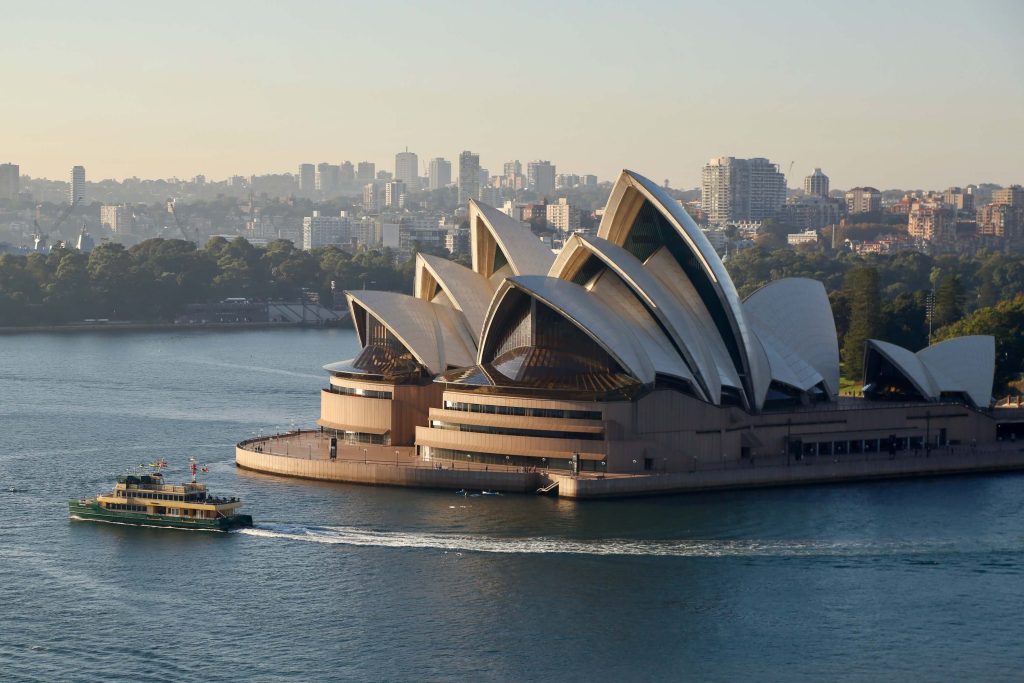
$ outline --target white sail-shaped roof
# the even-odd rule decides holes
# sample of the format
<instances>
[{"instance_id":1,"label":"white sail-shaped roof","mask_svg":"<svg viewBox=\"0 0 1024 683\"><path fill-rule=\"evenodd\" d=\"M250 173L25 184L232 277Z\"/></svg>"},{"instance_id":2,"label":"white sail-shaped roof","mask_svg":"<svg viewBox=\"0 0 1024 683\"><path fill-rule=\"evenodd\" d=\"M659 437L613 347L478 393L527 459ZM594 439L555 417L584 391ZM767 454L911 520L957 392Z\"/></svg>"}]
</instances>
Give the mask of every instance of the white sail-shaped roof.
<instances>
[{"instance_id":1,"label":"white sail-shaped roof","mask_svg":"<svg viewBox=\"0 0 1024 683\"><path fill-rule=\"evenodd\" d=\"M774 340L771 344L784 356L792 355L815 370L825 384L830 395L837 396L839 391L839 352L834 319L827 293L821 282L805 278L786 278L771 283L757 290L743 302L744 310L768 353L774 378L777 366L771 362L772 353L766 338L770 335Z\"/></svg>"},{"instance_id":2,"label":"white sail-shaped roof","mask_svg":"<svg viewBox=\"0 0 1024 683\"><path fill-rule=\"evenodd\" d=\"M502 333L491 324L506 297L513 290L519 290L545 304L576 326L609 354L628 373L644 384L651 384L655 378L654 366L627 320L610 310L595 296L579 285L559 279L542 276L519 276L506 279L497 290L486 319L478 354L477 363L484 364L489 335Z\"/></svg>"},{"instance_id":3,"label":"white sail-shaped roof","mask_svg":"<svg viewBox=\"0 0 1024 683\"><path fill-rule=\"evenodd\" d=\"M467 339L459 329L451 308L399 293L378 291L347 291L347 296L350 309L362 346L366 347L365 328L358 322L359 308L367 311L384 325L413 355L417 360L432 373L437 374L445 371L448 366L463 366L472 364L475 353L467 344Z\"/></svg>"},{"instance_id":4,"label":"white sail-shaped roof","mask_svg":"<svg viewBox=\"0 0 1024 683\"><path fill-rule=\"evenodd\" d=\"M444 291L454 308L464 316L465 325L473 340L474 352L479 340L481 328L494 290L487 278L472 270L442 257L419 253L417 259L414 290L417 298L430 301L434 300L439 288Z\"/></svg>"},{"instance_id":5,"label":"white sail-shaped roof","mask_svg":"<svg viewBox=\"0 0 1024 683\"><path fill-rule=\"evenodd\" d=\"M720 334L730 336L725 342L734 346L738 354L736 372L747 379L743 385L747 403L752 409L759 410L763 405L771 379L771 375L767 357L761 344L749 328L738 294L723 264L705 236L679 203L662 188L648 179L632 171L624 170L614 187L598 232L599 236L619 246L625 245L635 227L634 223L646 203L650 203L674 230L685 246L687 257L673 254L673 258L692 258L698 264L699 272L691 271L694 276L705 280L696 287L704 307L712 306L722 311L717 325Z\"/></svg>"},{"instance_id":6,"label":"white sail-shaped roof","mask_svg":"<svg viewBox=\"0 0 1024 683\"><path fill-rule=\"evenodd\" d=\"M928 370L938 391L954 393L961 392L966 393L977 407L986 407L991 403L994 378L995 358L995 337L975 335L955 338L938 343L921 350L916 355Z\"/></svg>"},{"instance_id":7,"label":"white sail-shaped roof","mask_svg":"<svg viewBox=\"0 0 1024 683\"><path fill-rule=\"evenodd\" d=\"M656 373L682 379L693 385L699 396L707 400L702 387L696 384L693 374L658 324L627 286L612 272L604 271L588 289L608 310L615 313L634 334L654 367Z\"/></svg>"},{"instance_id":8,"label":"white sail-shaped roof","mask_svg":"<svg viewBox=\"0 0 1024 683\"><path fill-rule=\"evenodd\" d=\"M869 338L865 352L869 353L873 351L879 353L904 375L914 386L923 398L930 399L938 398L940 392L930 373L917 354L902 347L891 343Z\"/></svg>"},{"instance_id":9,"label":"white sail-shaped roof","mask_svg":"<svg viewBox=\"0 0 1024 683\"><path fill-rule=\"evenodd\" d=\"M551 267L550 276L572 281L591 256L598 259L627 285L637 299L641 301L670 336L670 340L691 370L703 393L714 403L719 403L721 384L714 358L705 338L700 332L700 324L680 301L653 276L636 257L621 247L601 238L575 234L569 239Z\"/></svg>"},{"instance_id":10,"label":"white sail-shaped roof","mask_svg":"<svg viewBox=\"0 0 1024 683\"><path fill-rule=\"evenodd\" d=\"M469 217L473 270L489 280L500 268L495 265L495 247L502 253L513 275L538 275L547 273L554 259L554 253L540 241L529 228L489 205L469 200Z\"/></svg>"},{"instance_id":11,"label":"white sail-shaped roof","mask_svg":"<svg viewBox=\"0 0 1024 683\"><path fill-rule=\"evenodd\" d=\"M690 316L698 325L698 335L704 340L718 374L718 385L742 389L743 385L719 331L702 301L699 294L673 257L663 247L653 254L645 263L645 269L663 285L687 311Z\"/></svg>"}]
</instances>

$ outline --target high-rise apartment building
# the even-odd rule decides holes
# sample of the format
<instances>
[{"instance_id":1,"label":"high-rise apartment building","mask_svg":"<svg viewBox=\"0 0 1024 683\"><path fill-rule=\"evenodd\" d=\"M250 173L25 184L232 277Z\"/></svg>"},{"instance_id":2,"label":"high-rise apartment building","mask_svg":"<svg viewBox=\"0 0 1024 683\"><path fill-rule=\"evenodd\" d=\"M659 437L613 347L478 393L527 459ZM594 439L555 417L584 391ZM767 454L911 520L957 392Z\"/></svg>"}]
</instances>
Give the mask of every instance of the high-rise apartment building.
<instances>
[{"instance_id":1,"label":"high-rise apartment building","mask_svg":"<svg viewBox=\"0 0 1024 683\"><path fill-rule=\"evenodd\" d=\"M574 232L580 228L580 213L578 209L570 205L567 198L562 197L555 203L546 205L546 221L548 226L564 234Z\"/></svg>"},{"instance_id":2,"label":"high-rise apartment building","mask_svg":"<svg viewBox=\"0 0 1024 683\"><path fill-rule=\"evenodd\" d=\"M382 184L377 182L370 182L363 185L362 198L362 206L364 211L371 213L379 211L383 206Z\"/></svg>"},{"instance_id":3,"label":"high-rise apartment building","mask_svg":"<svg viewBox=\"0 0 1024 683\"><path fill-rule=\"evenodd\" d=\"M372 162L362 161L358 163L356 173L356 180L364 183L374 181L376 174L375 164Z\"/></svg>"},{"instance_id":4,"label":"high-rise apartment building","mask_svg":"<svg viewBox=\"0 0 1024 683\"><path fill-rule=\"evenodd\" d=\"M319 211L314 211L312 216L303 217L302 242L302 248L307 251L313 248L324 246L345 244L349 239L349 223L344 214L337 216L322 216Z\"/></svg>"},{"instance_id":5,"label":"high-rise apartment building","mask_svg":"<svg viewBox=\"0 0 1024 683\"><path fill-rule=\"evenodd\" d=\"M441 189L451 184L451 162L438 156L430 161L428 169L429 189L434 190Z\"/></svg>"},{"instance_id":6,"label":"high-rise apartment building","mask_svg":"<svg viewBox=\"0 0 1024 683\"><path fill-rule=\"evenodd\" d=\"M926 202L918 201L913 203L908 215L908 234L912 237L938 243L950 243L954 241L956 236L956 213L950 206L937 202Z\"/></svg>"},{"instance_id":7,"label":"high-rise apartment building","mask_svg":"<svg viewBox=\"0 0 1024 683\"><path fill-rule=\"evenodd\" d=\"M525 180L522 173L522 166L519 160L515 160L504 163L501 185L503 189L509 190L516 192L525 189Z\"/></svg>"},{"instance_id":8,"label":"high-rise apartment building","mask_svg":"<svg viewBox=\"0 0 1024 683\"><path fill-rule=\"evenodd\" d=\"M976 215L977 234L983 236L1014 239L1019 238L1024 231L1024 207L1015 207L1009 204L1001 203L991 203L978 209Z\"/></svg>"},{"instance_id":9,"label":"high-rise apartment building","mask_svg":"<svg viewBox=\"0 0 1024 683\"><path fill-rule=\"evenodd\" d=\"M459 154L458 201L460 205L479 197L480 183L480 166L479 155L469 151L464 151Z\"/></svg>"},{"instance_id":10,"label":"high-rise apartment building","mask_svg":"<svg viewBox=\"0 0 1024 683\"><path fill-rule=\"evenodd\" d=\"M321 163L317 165L316 188L322 196L328 198L336 196L340 189L340 166L327 163Z\"/></svg>"},{"instance_id":11,"label":"high-rise apartment building","mask_svg":"<svg viewBox=\"0 0 1024 683\"><path fill-rule=\"evenodd\" d=\"M18 165L10 163L0 164L0 199L14 199L18 194L20 190L20 169Z\"/></svg>"},{"instance_id":12,"label":"high-rise apartment building","mask_svg":"<svg viewBox=\"0 0 1024 683\"><path fill-rule=\"evenodd\" d=\"M353 165L350 161L346 161L339 165L339 179L340 187L347 189L353 185L355 180L355 170Z\"/></svg>"},{"instance_id":13,"label":"high-rise apartment building","mask_svg":"<svg viewBox=\"0 0 1024 683\"><path fill-rule=\"evenodd\" d=\"M943 193L943 201L948 204L956 208L957 211L968 212L974 211L974 195L968 190L958 187L950 187Z\"/></svg>"},{"instance_id":14,"label":"high-rise apartment building","mask_svg":"<svg viewBox=\"0 0 1024 683\"><path fill-rule=\"evenodd\" d=\"M539 161L530 162L527 167L527 174L528 188L539 195L545 197L553 196L555 188L556 167L548 161Z\"/></svg>"},{"instance_id":15,"label":"high-rise apartment building","mask_svg":"<svg viewBox=\"0 0 1024 683\"><path fill-rule=\"evenodd\" d=\"M1020 185L1011 185L1010 187L997 189L992 191L991 204L1003 204L1016 207L1019 206L1024 206L1024 188Z\"/></svg>"},{"instance_id":16,"label":"high-rise apartment building","mask_svg":"<svg viewBox=\"0 0 1024 683\"><path fill-rule=\"evenodd\" d=\"M314 165L310 163L299 164L298 172L299 188L300 193L305 196L312 196L316 188L316 169Z\"/></svg>"},{"instance_id":17,"label":"high-rise apartment building","mask_svg":"<svg viewBox=\"0 0 1024 683\"><path fill-rule=\"evenodd\" d=\"M100 221L102 226L119 235L128 234L132 233L133 219L133 213L130 207L124 204L118 205L102 205L100 208Z\"/></svg>"},{"instance_id":18,"label":"high-rise apartment building","mask_svg":"<svg viewBox=\"0 0 1024 683\"><path fill-rule=\"evenodd\" d=\"M871 187L856 187L844 193L847 207L847 212L849 215L879 211L881 208L881 194L878 189Z\"/></svg>"},{"instance_id":19,"label":"high-rise apartment building","mask_svg":"<svg viewBox=\"0 0 1024 683\"><path fill-rule=\"evenodd\" d=\"M70 175L68 204L74 204L75 202L84 203L86 190L86 175L84 166L76 165L71 170Z\"/></svg>"},{"instance_id":20,"label":"high-rise apartment building","mask_svg":"<svg viewBox=\"0 0 1024 683\"><path fill-rule=\"evenodd\" d=\"M395 209L404 208L407 188L406 184L400 180L392 180L384 184L384 205L389 208Z\"/></svg>"},{"instance_id":21,"label":"high-rise apartment building","mask_svg":"<svg viewBox=\"0 0 1024 683\"><path fill-rule=\"evenodd\" d=\"M419 188L418 161L418 155L407 150L397 153L395 157L395 171L394 178L404 183L411 188Z\"/></svg>"},{"instance_id":22,"label":"high-rise apartment building","mask_svg":"<svg viewBox=\"0 0 1024 683\"><path fill-rule=\"evenodd\" d=\"M777 165L764 158L740 159L732 157L721 157L710 160L702 169L701 207L711 225L724 225L732 222L749 221L759 222L778 215L786 199L786 178L779 170Z\"/></svg>"},{"instance_id":23,"label":"high-rise apartment building","mask_svg":"<svg viewBox=\"0 0 1024 683\"><path fill-rule=\"evenodd\" d=\"M804 182L804 190L806 194L827 199L829 194L829 177L822 172L820 168L815 168L812 174L805 177Z\"/></svg>"}]
</instances>

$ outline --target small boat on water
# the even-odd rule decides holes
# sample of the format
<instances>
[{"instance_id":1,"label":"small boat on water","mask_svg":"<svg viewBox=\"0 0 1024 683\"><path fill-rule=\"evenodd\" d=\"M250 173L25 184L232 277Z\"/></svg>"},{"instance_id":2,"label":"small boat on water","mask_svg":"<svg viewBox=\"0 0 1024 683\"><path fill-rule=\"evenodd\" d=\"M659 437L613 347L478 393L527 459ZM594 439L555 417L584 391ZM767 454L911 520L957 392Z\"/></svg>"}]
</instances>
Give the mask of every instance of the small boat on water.
<instances>
[{"instance_id":1,"label":"small boat on water","mask_svg":"<svg viewBox=\"0 0 1024 683\"><path fill-rule=\"evenodd\" d=\"M142 526L217 531L226 531L236 528L251 527L253 523L251 515L237 513L243 504L238 498L216 497L209 492L206 485L195 481L196 465L191 463L193 477L191 483L165 484L162 473L118 475L113 491L85 499L69 500L69 514L72 519Z\"/></svg>"}]
</instances>

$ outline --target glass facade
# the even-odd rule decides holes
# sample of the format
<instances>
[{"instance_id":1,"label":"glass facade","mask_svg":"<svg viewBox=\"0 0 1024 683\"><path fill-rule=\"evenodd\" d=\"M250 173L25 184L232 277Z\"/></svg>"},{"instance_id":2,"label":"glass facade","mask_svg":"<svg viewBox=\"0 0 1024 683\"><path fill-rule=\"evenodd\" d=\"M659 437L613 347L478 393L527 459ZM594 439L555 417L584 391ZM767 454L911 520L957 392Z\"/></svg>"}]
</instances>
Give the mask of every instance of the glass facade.
<instances>
[{"instance_id":1,"label":"glass facade","mask_svg":"<svg viewBox=\"0 0 1024 683\"><path fill-rule=\"evenodd\" d=\"M474 433L492 434L499 435L565 439L592 440L603 440L603 433L583 432L576 432L561 430L556 431L550 430L515 428L454 423L435 420L431 420L430 424L432 428Z\"/></svg>"},{"instance_id":2,"label":"glass facade","mask_svg":"<svg viewBox=\"0 0 1024 683\"><path fill-rule=\"evenodd\" d=\"M332 393L342 395L348 395L379 399L393 399L393 392L387 391L371 390L334 385L330 385L324 390Z\"/></svg>"},{"instance_id":3,"label":"glass facade","mask_svg":"<svg viewBox=\"0 0 1024 683\"><path fill-rule=\"evenodd\" d=\"M600 420L602 416L601 411L554 409L481 404L449 401L447 399L444 403L444 409L459 411L491 414L557 418Z\"/></svg>"},{"instance_id":4,"label":"glass facade","mask_svg":"<svg viewBox=\"0 0 1024 683\"><path fill-rule=\"evenodd\" d=\"M528 470L546 469L572 471L573 467L571 456L564 458L543 458L524 456L486 453L430 447L426 454L429 459L448 461L456 464L460 462L521 468ZM605 461L601 461L586 459L579 459L579 471L605 472Z\"/></svg>"}]
</instances>

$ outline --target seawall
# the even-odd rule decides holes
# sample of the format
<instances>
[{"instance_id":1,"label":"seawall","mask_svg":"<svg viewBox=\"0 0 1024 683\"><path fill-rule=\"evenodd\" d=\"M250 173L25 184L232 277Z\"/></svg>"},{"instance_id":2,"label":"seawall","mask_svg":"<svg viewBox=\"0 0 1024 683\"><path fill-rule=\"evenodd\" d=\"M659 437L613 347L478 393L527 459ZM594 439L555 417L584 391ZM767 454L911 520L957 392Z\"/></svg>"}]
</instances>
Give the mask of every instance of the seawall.
<instances>
[{"instance_id":1,"label":"seawall","mask_svg":"<svg viewBox=\"0 0 1024 683\"><path fill-rule=\"evenodd\" d=\"M923 455L893 459L869 460L799 462L788 465L761 466L609 478L587 478L550 474L550 479L559 481L558 496L580 499L652 495L683 492L817 484L1024 470L1024 448L1002 449L972 453Z\"/></svg>"},{"instance_id":2,"label":"seawall","mask_svg":"<svg viewBox=\"0 0 1024 683\"><path fill-rule=\"evenodd\" d=\"M317 480L374 485L410 487L419 488L485 490L521 493L533 493L540 485L540 475L536 472L490 471L474 469L437 469L433 467L404 464L306 458L262 452L255 452L240 445L236 449L236 465L241 468L271 474Z\"/></svg>"}]
</instances>

